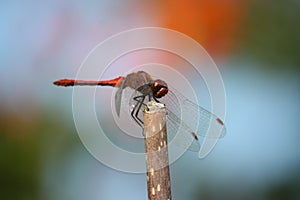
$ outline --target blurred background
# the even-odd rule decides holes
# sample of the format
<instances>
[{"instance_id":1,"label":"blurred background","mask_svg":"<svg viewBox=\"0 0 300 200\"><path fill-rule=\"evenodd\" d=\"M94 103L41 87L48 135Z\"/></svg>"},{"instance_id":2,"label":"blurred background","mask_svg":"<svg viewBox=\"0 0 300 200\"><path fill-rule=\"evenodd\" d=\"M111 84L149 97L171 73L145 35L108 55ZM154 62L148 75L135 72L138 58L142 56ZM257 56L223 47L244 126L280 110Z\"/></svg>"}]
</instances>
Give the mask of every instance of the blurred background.
<instances>
[{"instance_id":1,"label":"blurred background","mask_svg":"<svg viewBox=\"0 0 300 200\"><path fill-rule=\"evenodd\" d=\"M1 1L0 14L0 163L0 193L2 199L27 200L42 199L46 200L79 199L147 199L146 179L144 174L128 174L116 171L105 166L93 158L81 143L76 131L72 116L72 90L54 87L51 83L57 79L74 77L82 61L95 45L112 35L128 29L147 26L157 26L177 30L191 37L200 43L214 59L222 73L227 95L226 137L219 141L212 153L203 160L198 160L197 155L188 152L171 166L172 186L173 199L205 200L222 199L273 199L300 199L300 127L298 117L300 113L300 13L300 1L294 0L263 1L255 0L204 1L188 0L148 1L126 0L70 1L47 0L38 2Z\"/></svg>"}]
</instances>

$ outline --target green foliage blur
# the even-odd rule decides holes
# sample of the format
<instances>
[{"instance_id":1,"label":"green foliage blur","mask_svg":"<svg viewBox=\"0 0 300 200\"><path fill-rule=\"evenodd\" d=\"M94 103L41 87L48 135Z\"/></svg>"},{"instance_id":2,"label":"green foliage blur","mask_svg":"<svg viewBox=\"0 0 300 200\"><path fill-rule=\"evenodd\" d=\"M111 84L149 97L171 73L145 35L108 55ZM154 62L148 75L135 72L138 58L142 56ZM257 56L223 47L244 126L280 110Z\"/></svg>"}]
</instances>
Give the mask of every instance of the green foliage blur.
<instances>
[{"instance_id":1,"label":"green foliage blur","mask_svg":"<svg viewBox=\"0 0 300 200\"><path fill-rule=\"evenodd\" d=\"M264 63L268 70L276 69L277 70L285 70L287 69L300 70L300 25L300 14L299 12L300 8L299 1L289 0L265 1L253 0L249 2L248 14L247 12L245 23L243 23L242 31L241 46L243 52L250 58L260 62Z\"/></svg>"},{"instance_id":2,"label":"green foliage blur","mask_svg":"<svg viewBox=\"0 0 300 200\"><path fill-rule=\"evenodd\" d=\"M27 117L22 117L23 113L16 113L2 110L0 117L0 189L1 199L30 200L43 199L45 198L43 192L45 186L43 186L43 174L48 160L54 154L58 163L66 157L69 151L77 147L81 144L77 136L73 127L64 119L60 117L59 110L52 110L45 108L45 110L40 110L34 113L26 113Z\"/></svg>"}]
</instances>

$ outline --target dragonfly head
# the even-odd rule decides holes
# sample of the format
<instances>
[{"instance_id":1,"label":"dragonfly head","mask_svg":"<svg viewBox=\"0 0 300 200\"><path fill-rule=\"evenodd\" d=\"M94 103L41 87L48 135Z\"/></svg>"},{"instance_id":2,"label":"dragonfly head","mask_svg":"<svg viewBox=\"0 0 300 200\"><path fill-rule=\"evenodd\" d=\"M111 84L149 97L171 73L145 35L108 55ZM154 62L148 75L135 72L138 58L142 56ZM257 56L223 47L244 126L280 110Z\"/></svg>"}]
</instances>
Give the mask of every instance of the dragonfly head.
<instances>
[{"instance_id":1,"label":"dragonfly head","mask_svg":"<svg viewBox=\"0 0 300 200\"><path fill-rule=\"evenodd\" d=\"M168 93L168 87L166 83L166 82L163 81L159 79L158 79L154 81L152 85L153 96L156 98L160 98L164 96Z\"/></svg>"}]
</instances>

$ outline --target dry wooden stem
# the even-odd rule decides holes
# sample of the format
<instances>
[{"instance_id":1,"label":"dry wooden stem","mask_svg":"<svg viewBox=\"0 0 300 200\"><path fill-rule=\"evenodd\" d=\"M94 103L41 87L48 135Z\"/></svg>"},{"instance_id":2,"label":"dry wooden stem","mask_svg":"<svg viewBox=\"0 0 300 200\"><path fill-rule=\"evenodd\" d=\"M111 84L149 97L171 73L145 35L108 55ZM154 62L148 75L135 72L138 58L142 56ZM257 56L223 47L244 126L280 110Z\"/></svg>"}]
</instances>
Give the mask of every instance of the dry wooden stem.
<instances>
[{"instance_id":1,"label":"dry wooden stem","mask_svg":"<svg viewBox=\"0 0 300 200\"><path fill-rule=\"evenodd\" d=\"M169 168L168 155L167 140L166 117L166 110L163 104L161 104L154 102L149 102L147 105L148 111L144 111L144 131L145 139L146 157L147 177L148 199L151 200L171 200L171 190Z\"/></svg>"}]
</instances>

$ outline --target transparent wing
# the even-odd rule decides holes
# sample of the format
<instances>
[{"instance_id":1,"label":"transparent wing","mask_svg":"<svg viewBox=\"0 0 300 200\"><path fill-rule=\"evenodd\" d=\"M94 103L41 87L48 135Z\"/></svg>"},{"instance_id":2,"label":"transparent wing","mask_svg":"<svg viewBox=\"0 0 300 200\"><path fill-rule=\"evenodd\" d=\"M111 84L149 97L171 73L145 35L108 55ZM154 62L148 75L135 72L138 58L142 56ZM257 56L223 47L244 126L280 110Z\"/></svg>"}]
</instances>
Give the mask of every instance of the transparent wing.
<instances>
[{"instance_id":1,"label":"transparent wing","mask_svg":"<svg viewBox=\"0 0 300 200\"><path fill-rule=\"evenodd\" d=\"M222 120L215 115L198 105L188 100L185 100L183 104L183 111L188 118L187 122L184 118L184 123L185 123L191 127L192 127L193 124L197 124L197 130L194 132L199 136L211 138L221 138L225 136L226 132L226 128Z\"/></svg>"},{"instance_id":2,"label":"transparent wing","mask_svg":"<svg viewBox=\"0 0 300 200\"><path fill-rule=\"evenodd\" d=\"M119 118L120 114L121 105L122 99L122 95L124 82L123 80L120 86L117 90L115 94L115 106L116 112Z\"/></svg>"},{"instance_id":3,"label":"transparent wing","mask_svg":"<svg viewBox=\"0 0 300 200\"><path fill-rule=\"evenodd\" d=\"M198 137L196 136L194 131L176 115L171 111L169 109L167 112L167 129L168 133L169 143L173 142L178 146L184 148L186 148L192 151L198 152L200 149L200 145Z\"/></svg>"},{"instance_id":4,"label":"transparent wing","mask_svg":"<svg viewBox=\"0 0 300 200\"><path fill-rule=\"evenodd\" d=\"M198 152L200 149L200 143L199 141L200 137L217 138L224 137L226 133L226 129L223 122L215 115L198 105L192 102L185 97L179 92L172 88L166 96L162 98L161 102L165 104L167 109L167 123L168 133L170 140L174 139L175 144L184 148L188 147L189 150Z\"/></svg>"}]
</instances>

